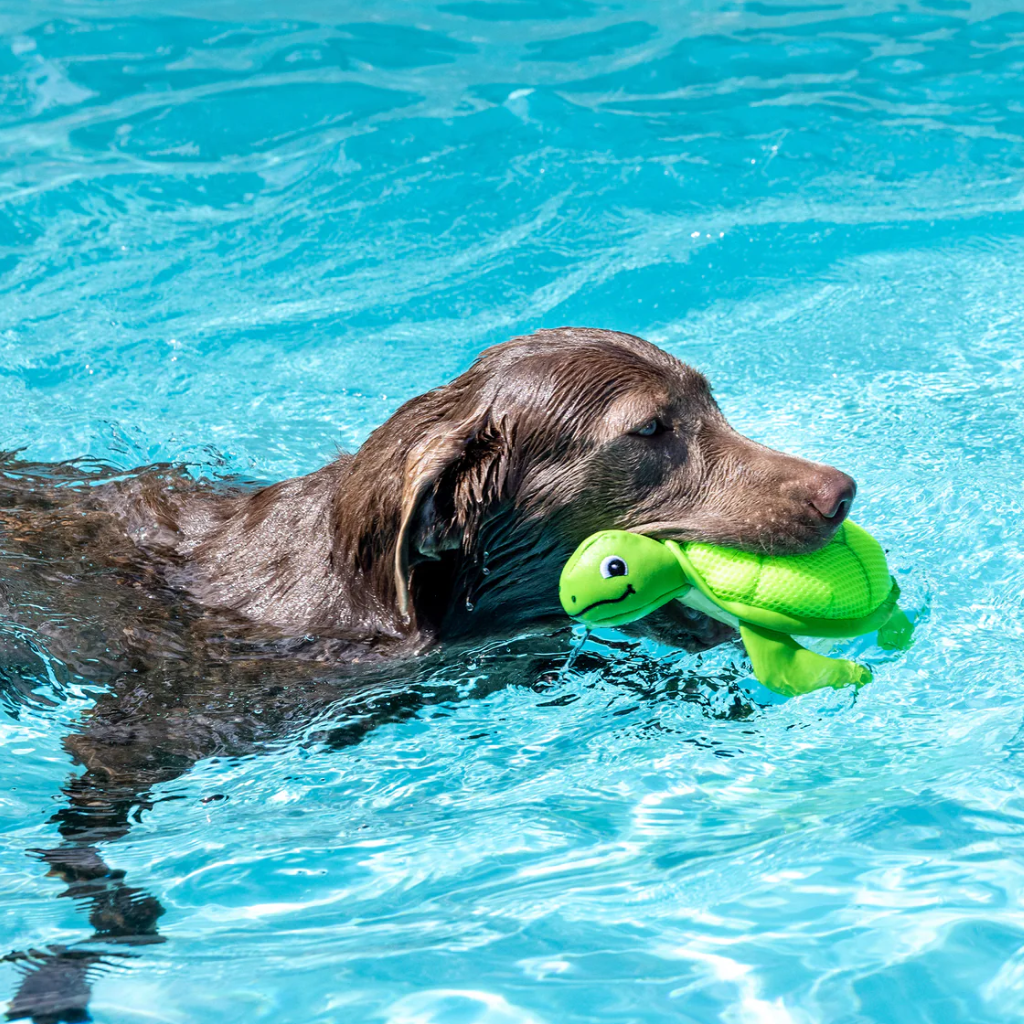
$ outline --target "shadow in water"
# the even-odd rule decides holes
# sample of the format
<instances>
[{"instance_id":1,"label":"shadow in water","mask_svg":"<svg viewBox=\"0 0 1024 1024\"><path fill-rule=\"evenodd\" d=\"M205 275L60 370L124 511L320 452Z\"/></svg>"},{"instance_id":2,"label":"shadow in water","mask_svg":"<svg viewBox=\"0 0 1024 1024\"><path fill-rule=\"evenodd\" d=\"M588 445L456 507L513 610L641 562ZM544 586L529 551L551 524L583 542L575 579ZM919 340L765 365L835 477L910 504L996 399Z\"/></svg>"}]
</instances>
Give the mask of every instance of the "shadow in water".
<instances>
[{"instance_id":1,"label":"shadow in water","mask_svg":"<svg viewBox=\"0 0 1024 1024\"><path fill-rule=\"evenodd\" d=\"M89 976L139 954L140 948L164 941L157 928L164 909L157 898L106 864L102 850L126 835L154 804L153 789L180 777L200 759L258 754L294 735L296 741L339 748L359 743L366 734L380 725L409 718L428 704L458 699L458 683L433 681L444 674L442 659L430 655L417 661L346 671L306 662L255 659L239 662L168 663L118 678L64 739L64 747L84 772L70 777L62 789L62 805L52 819L61 841L51 849L27 851L65 884L59 897L72 899L88 919L92 934L77 944L8 953L5 959L21 968L24 975L7 1011L8 1020L31 1019L39 1024L88 1020ZM554 671L565 662L567 647L562 637L530 653L495 657L489 690Z\"/></svg>"}]
</instances>

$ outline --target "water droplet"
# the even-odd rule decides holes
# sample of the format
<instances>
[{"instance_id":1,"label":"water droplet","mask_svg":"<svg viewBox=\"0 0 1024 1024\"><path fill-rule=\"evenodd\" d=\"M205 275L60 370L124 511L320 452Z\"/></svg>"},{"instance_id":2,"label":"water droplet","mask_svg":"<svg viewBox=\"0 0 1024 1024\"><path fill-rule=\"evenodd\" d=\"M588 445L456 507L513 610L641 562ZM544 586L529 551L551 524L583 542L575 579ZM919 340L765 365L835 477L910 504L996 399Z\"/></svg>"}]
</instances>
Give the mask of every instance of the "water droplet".
<instances>
[{"instance_id":1,"label":"water droplet","mask_svg":"<svg viewBox=\"0 0 1024 1024\"><path fill-rule=\"evenodd\" d=\"M485 567L482 569L482 573L485 577L486 576L490 575L491 570L489 568Z\"/></svg>"},{"instance_id":2,"label":"water droplet","mask_svg":"<svg viewBox=\"0 0 1024 1024\"><path fill-rule=\"evenodd\" d=\"M471 601L467 599L465 605L467 611L473 612L475 607Z\"/></svg>"}]
</instances>

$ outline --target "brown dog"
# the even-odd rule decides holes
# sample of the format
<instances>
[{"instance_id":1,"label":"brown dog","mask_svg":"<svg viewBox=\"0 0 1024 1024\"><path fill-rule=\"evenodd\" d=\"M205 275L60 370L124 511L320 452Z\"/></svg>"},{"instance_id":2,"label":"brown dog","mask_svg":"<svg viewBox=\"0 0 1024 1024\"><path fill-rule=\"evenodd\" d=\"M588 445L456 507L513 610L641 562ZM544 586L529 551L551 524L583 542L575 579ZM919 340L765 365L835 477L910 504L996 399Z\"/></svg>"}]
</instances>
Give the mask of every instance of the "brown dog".
<instances>
[{"instance_id":1,"label":"brown dog","mask_svg":"<svg viewBox=\"0 0 1024 1024\"><path fill-rule=\"evenodd\" d=\"M392 657L565 622L556 593L561 568L578 543L595 530L613 527L779 552L811 550L825 543L846 515L856 490L852 479L834 469L772 451L739 435L725 422L702 375L640 338L607 331L565 328L538 333L491 348L457 380L406 403L357 451L310 475L257 489L196 483L177 471L158 467L121 477L80 467L0 462L0 618L29 627L28 633L0 633L0 657L5 677L30 681L42 656L51 675L61 667L107 686L65 745L84 770L64 785L65 804L55 815L62 843L39 854L87 911L97 938L135 948L158 939L159 902L108 870L98 847L127 833L134 815L151 805L150 789L182 774L199 758L250 753L319 716L340 720L327 742L354 743L376 722L412 713L426 700L446 698L432 676L427 695L416 695L417 673L431 658L396 663ZM88 969L101 957L85 948L59 947L33 955L9 1014L43 1021L85 1019ZM724 639L723 626L692 613L664 609L642 625L673 644L695 649ZM487 667L488 686L535 679L535 651Z\"/></svg>"},{"instance_id":2,"label":"brown dog","mask_svg":"<svg viewBox=\"0 0 1024 1024\"><path fill-rule=\"evenodd\" d=\"M170 583L205 607L233 614L240 622L283 635L308 635L418 649L437 641L500 633L560 618L556 584L562 566L578 543L595 530L611 527L777 552L810 551L830 539L856 494L853 480L834 469L773 451L736 433L723 419L703 375L638 337L609 331L567 328L539 332L488 349L460 378L404 404L352 457L347 455L315 473L245 494L177 487L144 475L99 496L140 550L161 565Z\"/></svg>"}]
</instances>

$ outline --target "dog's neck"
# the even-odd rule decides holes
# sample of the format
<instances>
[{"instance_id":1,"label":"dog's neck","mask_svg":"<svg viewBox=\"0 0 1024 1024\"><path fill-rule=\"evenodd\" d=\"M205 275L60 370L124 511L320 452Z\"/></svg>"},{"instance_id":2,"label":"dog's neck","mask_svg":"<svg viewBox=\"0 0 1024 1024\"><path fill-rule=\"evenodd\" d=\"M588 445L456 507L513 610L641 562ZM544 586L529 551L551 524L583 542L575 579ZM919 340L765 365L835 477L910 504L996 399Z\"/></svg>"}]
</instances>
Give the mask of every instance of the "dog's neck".
<instances>
[{"instance_id":1,"label":"dog's neck","mask_svg":"<svg viewBox=\"0 0 1024 1024\"><path fill-rule=\"evenodd\" d=\"M562 615L558 598L558 580L560 569L569 553L563 554L555 535L540 522L521 518L509 508L501 506L483 520L480 530L468 548L453 552L441 559L439 567L447 579L448 599L427 612L441 612L438 625L440 639L462 638L476 634L493 634L557 619ZM421 592L416 595L421 604L430 600L429 593ZM414 593L418 589L414 575Z\"/></svg>"},{"instance_id":2,"label":"dog's neck","mask_svg":"<svg viewBox=\"0 0 1024 1024\"><path fill-rule=\"evenodd\" d=\"M557 591L560 567L571 552L564 551L542 516L532 520L502 501L484 512L471 536L460 537L440 551L413 552L409 560L407 617L399 611L400 580L395 571L402 516L400 464L376 466L372 481L357 459L350 463L335 497L332 559L339 581L360 595L356 601L373 605L394 635L421 636L427 641L491 634L531 623L554 619L561 615Z\"/></svg>"}]
</instances>

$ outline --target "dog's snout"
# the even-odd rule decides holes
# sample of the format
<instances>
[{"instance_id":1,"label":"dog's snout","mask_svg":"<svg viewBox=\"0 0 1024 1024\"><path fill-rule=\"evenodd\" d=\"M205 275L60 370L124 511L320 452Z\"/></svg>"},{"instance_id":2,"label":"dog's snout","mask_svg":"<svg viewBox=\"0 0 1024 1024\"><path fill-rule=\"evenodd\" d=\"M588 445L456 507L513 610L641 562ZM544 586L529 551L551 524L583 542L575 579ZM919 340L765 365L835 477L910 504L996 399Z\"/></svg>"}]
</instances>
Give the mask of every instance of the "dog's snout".
<instances>
[{"instance_id":1,"label":"dog's snout","mask_svg":"<svg viewBox=\"0 0 1024 1024\"><path fill-rule=\"evenodd\" d=\"M827 470L816 490L812 492L810 503L824 519L837 526L844 520L849 513L856 493L856 482L844 473L837 470Z\"/></svg>"}]
</instances>

